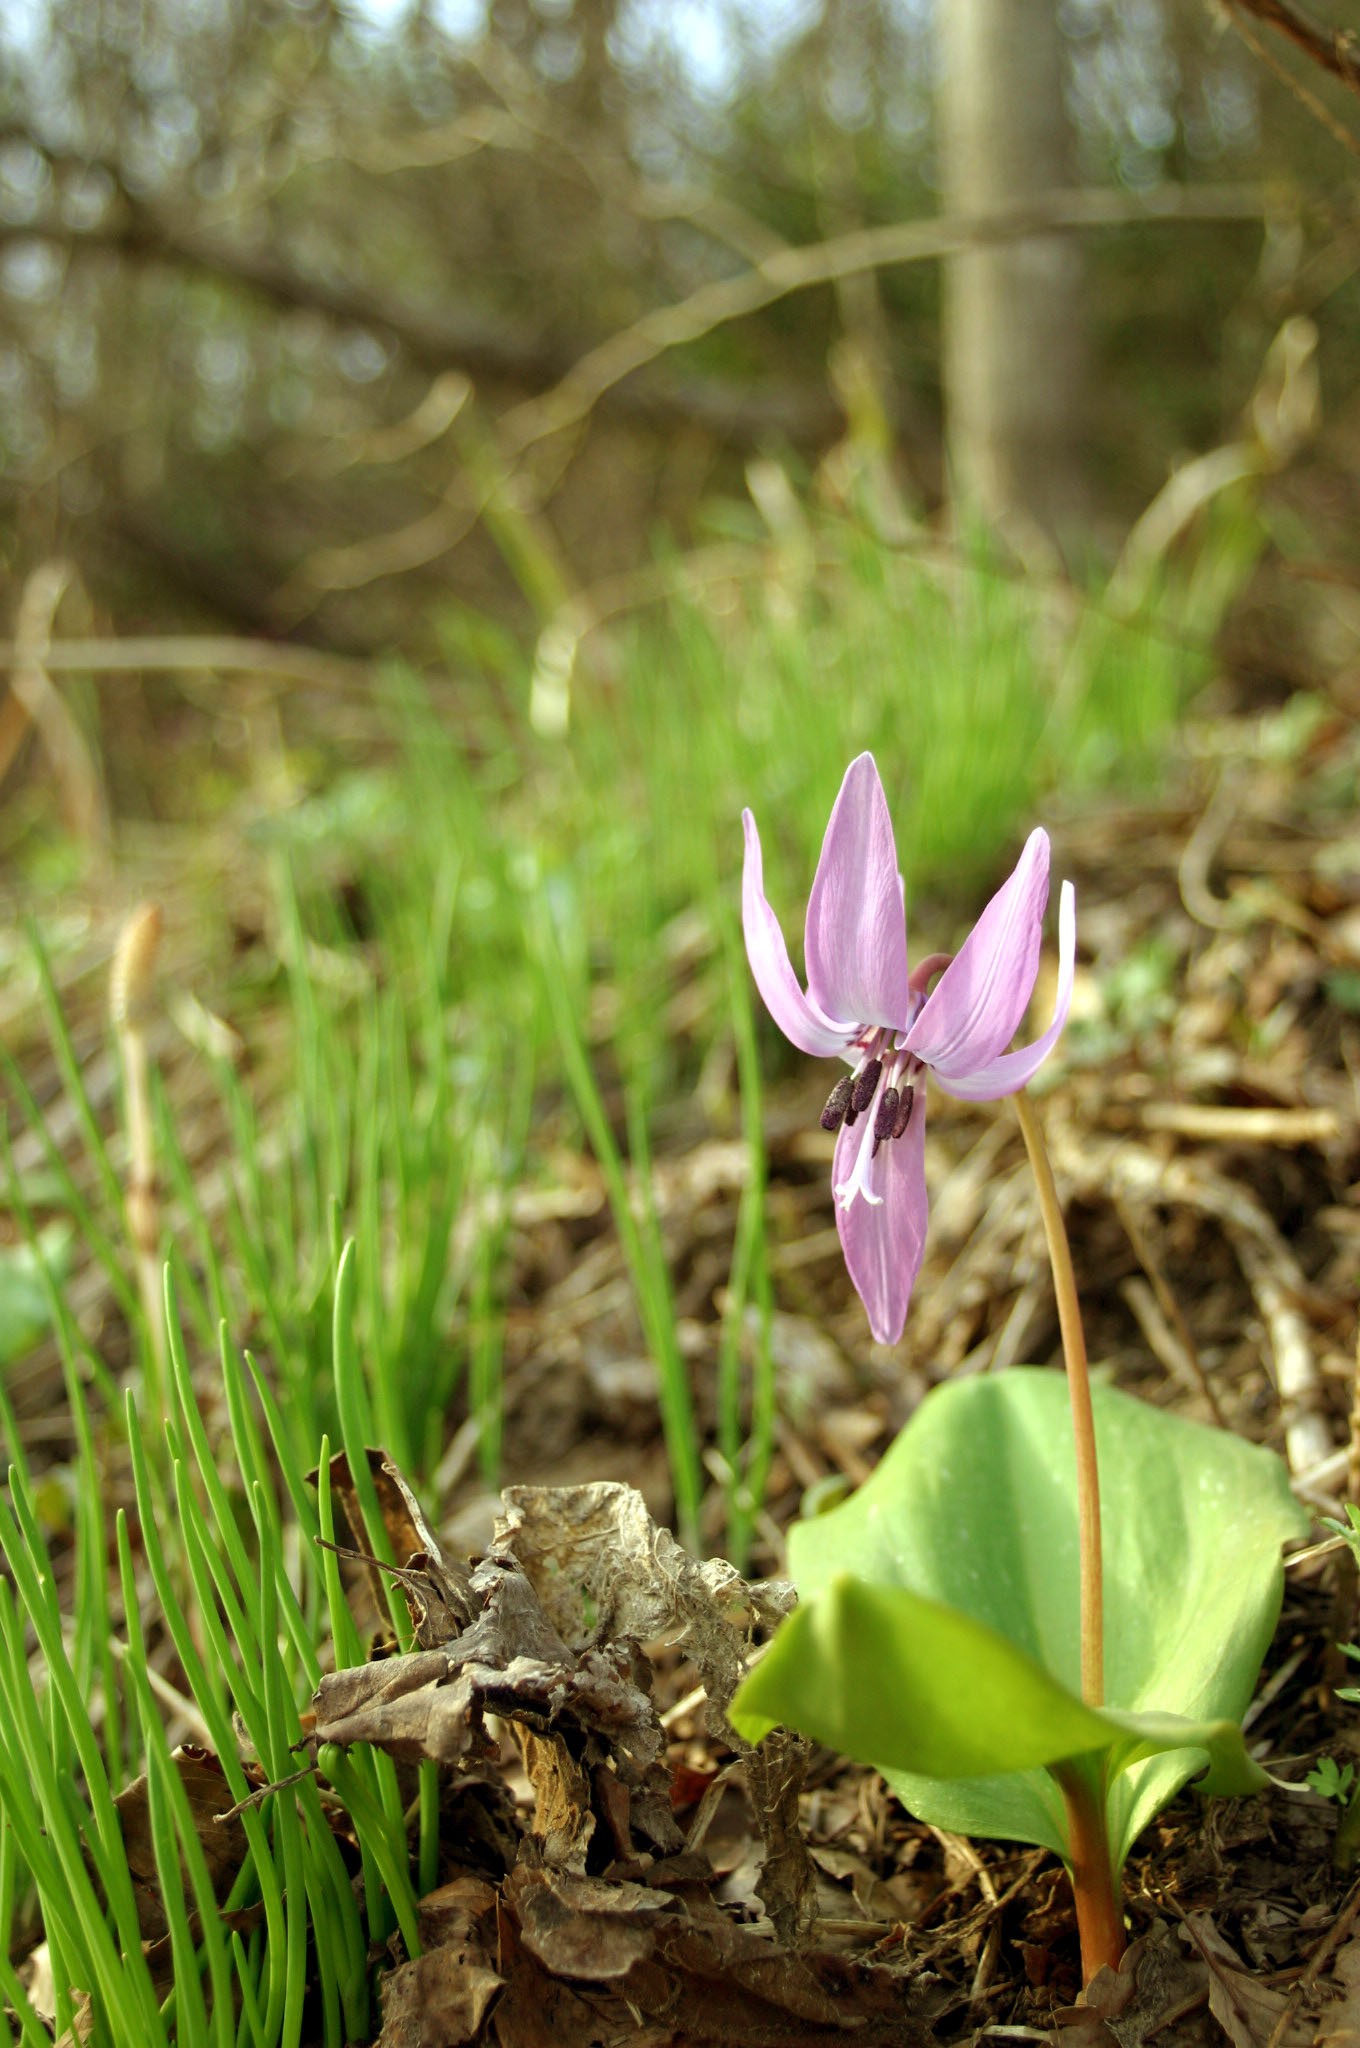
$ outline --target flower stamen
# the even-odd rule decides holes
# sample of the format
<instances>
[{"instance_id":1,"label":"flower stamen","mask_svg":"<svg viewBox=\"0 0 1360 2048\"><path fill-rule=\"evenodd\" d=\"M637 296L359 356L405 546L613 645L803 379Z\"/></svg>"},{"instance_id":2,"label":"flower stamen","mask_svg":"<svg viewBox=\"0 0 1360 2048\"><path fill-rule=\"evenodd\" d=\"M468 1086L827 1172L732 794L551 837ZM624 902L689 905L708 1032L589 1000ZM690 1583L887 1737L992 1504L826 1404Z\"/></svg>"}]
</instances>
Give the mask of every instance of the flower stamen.
<instances>
[{"instance_id":1,"label":"flower stamen","mask_svg":"<svg viewBox=\"0 0 1360 2048\"><path fill-rule=\"evenodd\" d=\"M852 1079L851 1109L856 1117L866 1111L873 1101L882 1074L883 1064L881 1059L875 1056L870 1058Z\"/></svg>"},{"instance_id":2,"label":"flower stamen","mask_svg":"<svg viewBox=\"0 0 1360 2048\"><path fill-rule=\"evenodd\" d=\"M837 1082L828 1098L820 1117L821 1128L829 1133L839 1129L850 1107L853 1088L853 1076L845 1075Z\"/></svg>"}]
</instances>

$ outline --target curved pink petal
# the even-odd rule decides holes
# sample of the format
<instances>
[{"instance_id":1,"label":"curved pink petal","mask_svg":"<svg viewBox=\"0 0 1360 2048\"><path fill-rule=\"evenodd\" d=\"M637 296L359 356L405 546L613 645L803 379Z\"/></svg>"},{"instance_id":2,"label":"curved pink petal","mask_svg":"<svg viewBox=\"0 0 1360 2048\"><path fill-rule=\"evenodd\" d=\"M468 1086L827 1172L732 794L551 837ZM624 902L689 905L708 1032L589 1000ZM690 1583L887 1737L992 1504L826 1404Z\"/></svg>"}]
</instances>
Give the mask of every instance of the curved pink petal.
<instances>
[{"instance_id":1,"label":"curved pink petal","mask_svg":"<svg viewBox=\"0 0 1360 2048\"><path fill-rule=\"evenodd\" d=\"M848 1043L858 1034L858 1025L830 1020L804 994L792 969L780 925L763 892L763 863L758 831L750 809L743 811L745 839L742 904L743 926L748 957L757 986L776 1024L797 1048L815 1056L843 1054Z\"/></svg>"},{"instance_id":2,"label":"curved pink petal","mask_svg":"<svg viewBox=\"0 0 1360 2048\"><path fill-rule=\"evenodd\" d=\"M1059 927L1059 976L1052 1022L1042 1036L1027 1047L997 1057L973 1073L962 1077L938 1076L948 1092L961 1099L975 1101L992 1100L1017 1091L1037 1071L1052 1050L1065 1025L1073 993L1075 962L1075 896L1072 883L1065 882L1061 889Z\"/></svg>"},{"instance_id":3,"label":"curved pink petal","mask_svg":"<svg viewBox=\"0 0 1360 2048\"><path fill-rule=\"evenodd\" d=\"M837 1224L847 1269L866 1310L874 1340L889 1345L901 1338L912 1289L923 1259L928 1218L928 1203L924 1171L926 1090L918 1081L910 1124L900 1138L882 1143L868 1170L868 1191L881 1198L877 1206L857 1195L846 1208L837 1203ZM872 1109L849 1130L842 1127L833 1161L833 1188L850 1180L861 1142L872 1145Z\"/></svg>"},{"instance_id":4,"label":"curved pink petal","mask_svg":"<svg viewBox=\"0 0 1360 2048\"><path fill-rule=\"evenodd\" d=\"M886 799L872 754L864 752L847 769L827 827L807 910L805 950L809 997L823 1012L901 1029L911 1010L902 886Z\"/></svg>"},{"instance_id":5,"label":"curved pink petal","mask_svg":"<svg viewBox=\"0 0 1360 2048\"><path fill-rule=\"evenodd\" d=\"M1049 839L1041 828L1030 834L1014 872L990 900L905 1038L905 1046L936 1072L947 1087L988 1066L1008 1045L1028 1009L1037 973L1049 883Z\"/></svg>"}]
</instances>

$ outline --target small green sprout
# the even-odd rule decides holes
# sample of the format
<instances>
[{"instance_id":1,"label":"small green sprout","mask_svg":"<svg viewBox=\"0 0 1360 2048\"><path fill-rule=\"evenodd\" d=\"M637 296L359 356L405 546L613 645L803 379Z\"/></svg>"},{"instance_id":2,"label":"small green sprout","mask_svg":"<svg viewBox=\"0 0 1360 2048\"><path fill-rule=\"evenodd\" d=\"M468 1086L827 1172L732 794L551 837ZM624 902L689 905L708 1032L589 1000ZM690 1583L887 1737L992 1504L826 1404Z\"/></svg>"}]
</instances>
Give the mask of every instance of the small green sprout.
<instances>
[{"instance_id":1,"label":"small green sprout","mask_svg":"<svg viewBox=\"0 0 1360 2048\"><path fill-rule=\"evenodd\" d=\"M1309 1788L1324 1798L1343 1801L1348 1798L1355 1781L1355 1767L1350 1761L1340 1767L1332 1756L1323 1756L1313 1769L1306 1774L1305 1781Z\"/></svg>"}]
</instances>

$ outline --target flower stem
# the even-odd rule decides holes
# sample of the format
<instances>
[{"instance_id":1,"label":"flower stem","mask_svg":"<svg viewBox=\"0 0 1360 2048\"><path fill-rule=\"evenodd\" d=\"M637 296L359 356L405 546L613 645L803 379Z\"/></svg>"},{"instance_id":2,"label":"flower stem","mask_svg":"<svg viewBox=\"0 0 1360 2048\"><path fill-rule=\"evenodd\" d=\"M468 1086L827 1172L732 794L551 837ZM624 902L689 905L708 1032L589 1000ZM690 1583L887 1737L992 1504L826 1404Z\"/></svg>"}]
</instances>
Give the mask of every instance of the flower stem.
<instances>
[{"instance_id":1,"label":"flower stem","mask_svg":"<svg viewBox=\"0 0 1360 2048\"><path fill-rule=\"evenodd\" d=\"M1037 1187L1052 1271L1067 1374L1075 1440L1080 1571L1080 1633L1082 1698L1090 1707L1104 1704L1103 1653L1104 1633L1101 1528L1097 1456L1085 1343L1072 1261L1062 1211L1037 1114L1023 1088L1013 1098Z\"/></svg>"},{"instance_id":2,"label":"flower stem","mask_svg":"<svg viewBox=\"0 0 1360 2048\"><path fill-rule=\"evenodd\" d=\"M1117 1969L1126 1946L1124 1924L1112 1869L1104 1799L1098 1781L1094 1781L1091 1760L1075 1759L1048 1767L1064 1794L1070 1850L1069 1863L1080 1941L1082 1980L1087 1986L1101 1966Z\"/></svg>"}]
</instances>

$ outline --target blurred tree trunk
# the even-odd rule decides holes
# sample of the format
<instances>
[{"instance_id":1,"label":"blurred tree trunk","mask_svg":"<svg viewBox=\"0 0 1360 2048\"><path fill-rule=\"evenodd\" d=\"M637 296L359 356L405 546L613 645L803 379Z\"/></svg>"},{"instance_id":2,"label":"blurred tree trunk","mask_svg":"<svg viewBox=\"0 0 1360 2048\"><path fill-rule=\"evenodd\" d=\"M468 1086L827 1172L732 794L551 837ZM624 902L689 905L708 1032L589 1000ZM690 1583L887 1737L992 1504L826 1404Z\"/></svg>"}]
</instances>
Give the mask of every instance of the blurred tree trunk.
<instances>
[{"instance_id":1,"label":"blurred tree trunk","mask_svg":"<svg viewBox=\"0 0 1360 2048\"><path fill-rule=\"evenodd\" d=\"M943 380L948 448L956 509L980 515L1028 553L1041 535L1060 542L1080 532L1086 511L1083 472L1085 356L1082 259L1075 237L1035 235L1022 241L975 248L948 259L943 282ZM936 0L936 32L941 60L938 111L944 208L949 213L975 217L1015 207L1071 182L1056 0Z\"/></svg>"}]
</instances>

